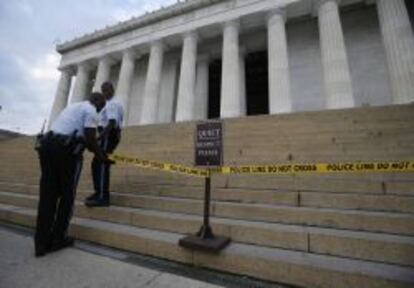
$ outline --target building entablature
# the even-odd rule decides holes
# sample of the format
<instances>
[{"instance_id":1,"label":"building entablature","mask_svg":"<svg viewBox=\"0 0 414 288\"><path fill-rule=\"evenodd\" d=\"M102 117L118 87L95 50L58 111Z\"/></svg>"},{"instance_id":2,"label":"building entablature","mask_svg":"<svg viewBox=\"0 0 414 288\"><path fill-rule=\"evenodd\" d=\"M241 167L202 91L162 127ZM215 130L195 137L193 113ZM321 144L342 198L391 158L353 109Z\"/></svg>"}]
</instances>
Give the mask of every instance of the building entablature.
<instances>
[{"instance_id":1,"label":"building entablature","mask_svg":"<svg viewBox=\"0 0 414 288\"><path fill-rule=\"evenodd\" d=\"M182 43L182 35L190 29L195 30L201 39L207 39L217 37L222 34L222 24L236 19L240 21L241 29L247 31L264 26L269 13L276 10L286 11L286 17L290 19L311 15L316 4L315 0L264 0L260 1L254 0L231 0L229 1L190 1L174 5L170 8L164 8L162 16L154 12L154 21L145 20L147 15L123 23L74 40L58 46L57 49L62 55L61 67L76 64L83 61L98 58L108 54L121 55L123 50L133 47L145 54L149 52L149 44L155 40L162 39L167 47L180 47ZM341 5L353 4L362 0L342 1ZM181 5L185 5L183 9L177 9ZM118 29L117 33L112 31ZM124 28L117 28L120 25ZM194 2L192 6L188 4Z\"/></svg>"},{"instance_id":2,"label":"building entablature","mask_svg":"<svg viewBox=\"0 0 414 288\"><path fill-rule=\"evenodd\" d=\"M413 16L408 13L407 0L221 0L194 0L179 3L63 44L56 47L62 56L59 68L62 72L55 98L51 120L68 104L85 99L91 91L99 91L102 83L109 81L115 85L115 95L126 111L126 125L140 125L198 120L241 117L253 115L290 113L295 111L351 108L372 105L404 104L413 102L414 86L412 79L414 72L414 39L412 31ZM72 90L71 77L75 74L75 81Z\"/></svg>"}]
</instances>

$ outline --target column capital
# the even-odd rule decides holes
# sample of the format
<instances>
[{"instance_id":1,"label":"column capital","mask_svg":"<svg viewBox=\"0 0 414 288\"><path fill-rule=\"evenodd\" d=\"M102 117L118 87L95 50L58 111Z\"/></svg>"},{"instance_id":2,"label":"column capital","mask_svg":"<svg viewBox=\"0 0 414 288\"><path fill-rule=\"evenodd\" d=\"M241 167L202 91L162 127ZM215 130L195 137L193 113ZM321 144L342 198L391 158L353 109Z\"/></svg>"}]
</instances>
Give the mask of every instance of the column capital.
<instances>
[{"instance_id":1,"label":"column capital","mask_svg":"<svg viewBox=\"0 0 414 288\"><path fill-rule=\"evenodd\" d=\"M338 4L342 3L341 2L341 0L315 0L315 4L314 2L315 7L318 7L323 4L327 2L334 2Z\"/></svg>"},{"instance_id":2,"label":"column capital","mask_svg":"<svg viewBox=\"0 0 414 288\"><path fill-rule=\"evenodd\" d=\"M273 21L277 18L280 17L284 20L282 21L286 21L287 17L287 13L285 8L283 7L280 7L273 9L268 12L267 15L267 22L269 23Z\"/></svg>"},{"instance_id":3,"label":"column capital","mask_svg":"<svg viewBox=\"0 0 414 288\"><path fill-rule=\"evenodd\" d=\"M165 47L166 46L164 42L160 39L156 40L155 40L150 43L150 47L152 48L153 47L160 49L162 49L162 51Z\"/></svg>"},{"instance_id":4,"label":"column capital","mask_svg":"<svg viewBox=\"0 0 414 288\"><path fill-rule=\"evenodd\" d=\"M132 60L134 60L140 57L141 56L139 52L134 48L129 48L122 51L122 56L123 60L125 58Z\"/></svg>"},{"instance_id":5,"label":"column capital","mask_svg":"<svg viewBox=\"0 0 414 288\"><path fill-rule=\"evenodd\" d=\"M322 5L326 3L331 2L336 3L338 7L342 0L314 0L313 5L313 15L318 15L319 10Z\"/></svg>"},{"instance_id":6,"label":"column capital","mask_svg":"<svg viewBox=\"0 0 414 288\"><path fill-rule=\"evenodd\" d=\"M84 62L79 63L76 65L77 69L77 70L82 69L88 72L97 67L95 66L97 65L92 64L94 63L90 61L86 61Z\"/></svg>"},{"instance_id":7,"label":"column capital","mask_svg":"<svg viewBox=\"0 0 414 288\"><path fill-rule=\"evenodd\" d=\"M74 76L76 73L76 67L75 67L71 65L72 66L58 67L58 70L62 73L66 73L70 75L68 76Z\"/></svg>"},{"instance_id":8,"label":"column capital","mask_svg":"<svg viewBox=\"0 0 414 288\"><path fill-rule=\"evenodd\" d=\"M196 39L197 41L199 38L199 33L198 35L197 30L191 30L187 31L183 33L182 32L182 36L183 40L188 37L191 37Z\"/></svg>"},{"instance_id":9,"label":"column capital","mask_svg":"<svg viewBox=\"0 0 414 288\"><path fill-rule=\"evenodd\" d=\"M117 61L116 57L113 56L115 55L108 54L106 55L104 55L98 58L98 62L102 62L100 61L107 63L108 65L112 65L116 63Z\"/></svg>"},{"instance_id":10,"label":"column capital","mask_svg":"<svg viewBox=\"0 0 414 288\"><path fill-rule=\"evenodd\" d=\"M224 29L230 27L232 27L238 29L240 28L240 20L238 19L235 19L227 21L222 24L223 28Z\"/></svg>"}]
</instances>

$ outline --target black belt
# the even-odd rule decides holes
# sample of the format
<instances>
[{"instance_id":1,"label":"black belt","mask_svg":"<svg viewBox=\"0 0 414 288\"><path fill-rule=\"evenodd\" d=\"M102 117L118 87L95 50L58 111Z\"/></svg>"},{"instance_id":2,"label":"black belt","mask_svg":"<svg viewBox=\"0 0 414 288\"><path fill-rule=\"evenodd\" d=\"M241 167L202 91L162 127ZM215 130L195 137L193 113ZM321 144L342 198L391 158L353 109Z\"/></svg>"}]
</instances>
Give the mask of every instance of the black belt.
<instances>
[{"instance_id":1,"label":"black belt","mask_svg":"<svg viewBox=\"0 0 414 288\"><path fill-rule=\"evenodd\" d=\"M45 140L50 142L53 143L62 144L60 145L67 146L74 145L74 144L82 142L82 138L78 137L71 136L63 134L54 133L52 130L45 135Z\"/></svg>"},{"instance_id":2,"label":"black belt","mask_svg":"<svg viewBox=\"0 0 414 288\"><path fill-rule=\"evenodd\" d=\"M120 126L116 126L115 125L114 130L121 130L121 127ZM102 130L106 127L102 126L98 126L97 129L100 129Z\"/></svg>"},{"instance_id":3,"label":"black belt","mask_svg":"<svg viewBox=\"0 0 414 288\"><path fill-rule=\"evenodd\" d=\"M47 139L49 141L60 142L69 141L71 137L68 135L61 134L55 133L52 130L45 135L45 139Z\"/></svg>"},{"instance_id":4,"label":"black belt","mask_svg":"<svg viewBox=\"0 0 414 288\"><path fill-rule=\"evenodd\" d=\"M114 128L109 132L110 134L114 133L118 133L122 130L121 129L120 127L116 127ZM101 133L106 129L102 126L98 126L97 129L98 132Z\"/></svg>"}]
</instances>

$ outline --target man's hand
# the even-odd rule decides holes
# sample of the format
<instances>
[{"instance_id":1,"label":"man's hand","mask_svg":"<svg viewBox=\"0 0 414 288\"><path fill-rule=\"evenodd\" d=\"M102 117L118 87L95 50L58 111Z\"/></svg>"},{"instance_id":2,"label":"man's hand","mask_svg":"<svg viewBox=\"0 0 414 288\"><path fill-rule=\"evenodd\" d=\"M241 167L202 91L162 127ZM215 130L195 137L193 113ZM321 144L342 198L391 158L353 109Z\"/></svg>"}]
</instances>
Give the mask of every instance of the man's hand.
<instances>
[{"instance_id":1,"label":"man's hand","mask_svg":"<svg viewBox=\"0 0 414 288\"><path fill-rule=\"evenodd\" d=\"M109 158L107 154L104 154L103 157L98 157L97 155L98 160L105 163L112 165L112 164L116 164L117 163L113 160Z\"/></svg>"},{"instance_id":2,"label":"man's hand","mask_svg":"<svg viewBox=\"0 0 414 288\"><path fill-rule=\"evenodd\" d=\"M107 156L102 150L97 143L96 134L96 129L94 128L86 128L85 131L85 138L87 149L94 153L98 160L102 162L106 162L110 160L108 158Z\"/></svg>"},{"instance_id":3,"label":"man's hand","mask_svg":"<svg viewBox=\"0 0 414 288\"><path fill-rule=\"evenodd\" d=\"M107 137L112 130L116 129L116 121L114 119L110 119L108 124L103 130L98 137L98 140L100 140L105 137Z\"/></svg>"},{"instance_id":4,"label":"man's hand","mask_svg":"<svg viewBox=\"0 0 414 288\"><path fill-rule=\"evenodd\" d=\"M98 134L97 141L99 141L103 139L104 138L104 134L102 133L100 134Z\"/></svg>"}]
</instances>

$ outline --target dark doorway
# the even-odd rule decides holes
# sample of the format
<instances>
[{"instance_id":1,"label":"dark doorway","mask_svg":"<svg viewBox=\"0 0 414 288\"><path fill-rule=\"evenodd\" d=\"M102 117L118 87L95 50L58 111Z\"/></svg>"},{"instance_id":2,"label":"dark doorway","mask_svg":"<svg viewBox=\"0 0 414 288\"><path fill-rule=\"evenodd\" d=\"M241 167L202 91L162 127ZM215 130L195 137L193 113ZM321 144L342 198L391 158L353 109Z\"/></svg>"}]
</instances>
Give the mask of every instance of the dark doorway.
<instances>
[{"instance_id":1,"label":"dark doorway","mask_svg":"<svg viewBox=\"0 0 414 288\"><path fill-rule=\"evenodd\" d=\"M249 53L245 59L246 77L247 115L269 114L268 88L268 60L267 51L260 51L258 52Z\"/></svg>"},{"instance_id":2,"label":"dark doorway","mask_svg":"<svg viewBox=\"0 0 414 288\"><path fill-rule=\"evenodd\" d=\"M413 30L414 28L414 1L412 0L405 0L406 6L407 6L407 10L409 14L410 19Z\"/></svg>"},{"instance_id":3,"label":"dark doorway","mask_svg":"<svg viewBox=\"0 0 414 288\"><path fill-rule=\"evenodd\" d=\"M208 113L208 119L213 119L220 118L220 104L221 82L221 70L222 62L220 58L219 60L215 60L210 63L209 68L209 90Z\"/></svg>"}]
</instances>

